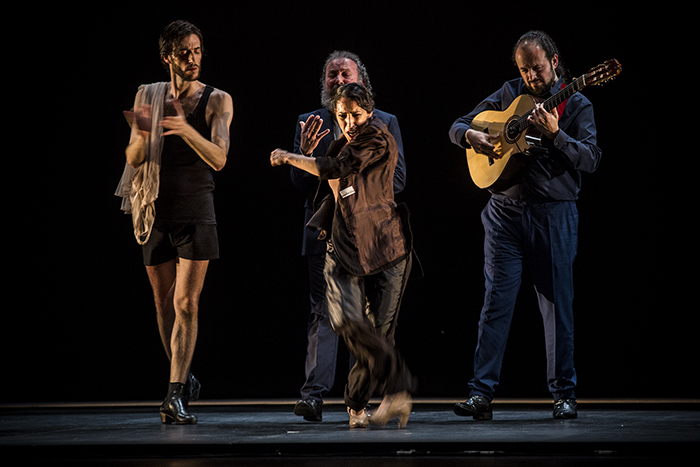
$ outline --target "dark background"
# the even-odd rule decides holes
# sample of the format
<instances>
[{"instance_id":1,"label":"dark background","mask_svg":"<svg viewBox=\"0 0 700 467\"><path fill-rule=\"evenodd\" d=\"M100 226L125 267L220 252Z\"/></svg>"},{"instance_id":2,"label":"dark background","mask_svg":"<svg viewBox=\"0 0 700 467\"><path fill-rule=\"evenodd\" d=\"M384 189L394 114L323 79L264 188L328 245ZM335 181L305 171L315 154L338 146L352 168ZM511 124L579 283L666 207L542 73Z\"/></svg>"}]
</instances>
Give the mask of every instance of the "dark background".
<instances>
[{"instance_id":1,"label":"dark background","mask_svg":"<svg viewBox=\"0 0 700 467\"><path fill-rule=\"evenodd\" d=\"M269 152L276 147L291 149L298 114L319 108L319 78L326 55L337 48L357 52L368 68L379 108L399 117L408 169L407 189L397 198L410 206L416 247L427 275L408 285L396 339L419 383L419 396L466 397L483 291L481 211L489 196L471 183L464 152L448 140L449 125L518 72L509 60L513 43L528 29L545 29L558 43L562 58L575 77L609 58L618 58L624 72L610 84L581 91L594 103L603 158L599 171L585 176L580 199L580 248L576 266L576 363L579 376L578 398L617 397L694 397L685 366L697 356L678 277L679 262L670 233L675 219L666 207L674 197L657 180L639 118L645 110L639 97L648 87L650 57L638 41L655 32L651 18L601 6L524 8L498 2L437 2L383 2L334 5L222 2L163 3L159 8L102 2L97 10L52 10L45 25L32 26L44 38L31 55L25 85L14 89L27 94L15 130L28 149L11 171L21 189L6 185L10 219L5 225L11 262L3 327L3 402L52 401L153 400L164 396L169 370L158 335L150 289L128 216L119 211L120 200L113 194L122 171L129 130L121 112L131 107L138 85L169 79L158 63L157 39L162 27L176 18L189 19L203 29L206 52L201 80L232 94L235 110L228 164L216 177L216 202L222 258L211 264L201 303L200 333L192 369L203 384L203 398L296 398L303 381L308 305L305 261L301 257L302 199L290 183L287 168L269 168ZM526 276L514 321L497 397L547 397L543 331L532 288ZM333 396L341 395L346 369L342 355Z\"/></svg>"}]
</instances>

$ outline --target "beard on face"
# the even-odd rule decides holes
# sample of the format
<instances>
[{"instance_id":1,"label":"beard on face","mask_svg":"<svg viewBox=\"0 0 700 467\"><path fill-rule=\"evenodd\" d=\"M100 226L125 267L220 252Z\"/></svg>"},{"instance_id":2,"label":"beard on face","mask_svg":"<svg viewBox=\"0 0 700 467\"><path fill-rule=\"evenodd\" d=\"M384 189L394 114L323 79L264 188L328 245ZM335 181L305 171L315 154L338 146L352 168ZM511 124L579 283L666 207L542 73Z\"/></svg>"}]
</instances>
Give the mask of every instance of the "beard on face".
<instances>
[{"instance_id":1,"label":"beard on face","mask_svg":"<svg viewBox=\"0 0 700 467\"><path fill-rule=\"evenodd\" d=\"M336 85L330 90L326 90L325 86L321 93L321 102L324 108L326 108L333 116L335 113L335 109L332 108L332 104L333 96L336 90L340 86Z\"/></svg>"},{"instance_id":2,"label":"beard on face","mask_svg":"<svg viewBox=\"0 0 700 467\"><path fill-rule=\"evenodd\" d=\"M190 75L187 70L182 68L178 66L173 66L174 73L185 81L195 81L200 78L201 72L201 65L197 65L197 73L194 75Z\"/></svg>"},{"instance_id":3,"label":"beard on face","mask_svg":"<svg viewBox=\"0 0 700 467\"><path fill-rule=\"evenodd\" d=\"M550 63L551 79L547 82L541 81L537 84L537 88L533 88L526 82L526 87L529 93L537 97L542 97L548 93L556 83L558 77L554 69Z\"/></svg>"},{"instance_id":4,"label":"beard on face","mask_svg":"<svg viewBox=\"0 0 700 467\"><path fill-rule=\"evenodd\" d=\"M528 89L529 93L533 95L538 97L542 97L548 93L552 88L556 82L556 76L553 76L549 82L544 83L537 86L537 89L532 87L528 84L526 84L526 88Z\"/></svg>"}]
</instances>

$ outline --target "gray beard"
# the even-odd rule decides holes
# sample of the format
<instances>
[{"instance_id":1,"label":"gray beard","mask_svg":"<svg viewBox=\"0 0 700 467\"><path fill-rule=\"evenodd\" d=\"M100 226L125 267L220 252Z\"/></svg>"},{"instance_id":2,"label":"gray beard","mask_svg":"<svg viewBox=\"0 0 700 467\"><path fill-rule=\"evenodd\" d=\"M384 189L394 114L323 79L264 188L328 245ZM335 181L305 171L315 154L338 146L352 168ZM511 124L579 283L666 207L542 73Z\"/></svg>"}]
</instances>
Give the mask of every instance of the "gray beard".
<instances>
[{"instance_id":1,"label":"gray beard","mask_svg":"<svg viewBox=\"0 0 700 467\"><path fill-rule=\"evenodd\" d=\"M334 113L332 107L331 109L332 103L332 97L333 93L332 91L328 91L324 89L321 93L321 102L323 107L325 108L332 114Z\"/></svg>"}]
</instances>

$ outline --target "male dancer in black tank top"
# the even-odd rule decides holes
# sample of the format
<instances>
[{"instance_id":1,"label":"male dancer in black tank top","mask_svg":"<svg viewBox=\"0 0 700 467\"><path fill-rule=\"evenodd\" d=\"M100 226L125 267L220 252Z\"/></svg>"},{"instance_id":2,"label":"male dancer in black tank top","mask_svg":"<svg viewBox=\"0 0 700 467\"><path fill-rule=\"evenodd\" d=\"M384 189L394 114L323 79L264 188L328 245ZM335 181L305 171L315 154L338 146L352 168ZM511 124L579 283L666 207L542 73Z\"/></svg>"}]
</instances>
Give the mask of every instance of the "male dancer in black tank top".
<instances>
[{"instance_id":1,"label":"male dancer in black tank top","mask_svg":"<svg viewBox=\"0 0 700 467\"><path fill-rule=\"evenodd\" d=\"M175 21L164 28L160 38L161 61L171 77L166 90L163 118L160 123L164 140L161 156L160 186L156 207L156 218L149 240L143 247L144 262L154 294L160 335L170 362L170 382L167 396L160 409L161 421L165 423L195 424L198 418L187 411L189 399L198 397L199 384L189 372L198 330L198 304L209 261L218 258L218 249L213 200L213 172L224 168L230 143L229 130L233 113L232 99L229 94L199 82L202 53L202 35L198 28L184 21ZM131 139L126 150L127 163L138 168L145 160L149 132L140 130L137 125L132 125ZM134 107L137 114L148 115L150 109Z\"/></svg>"}]
</instances>

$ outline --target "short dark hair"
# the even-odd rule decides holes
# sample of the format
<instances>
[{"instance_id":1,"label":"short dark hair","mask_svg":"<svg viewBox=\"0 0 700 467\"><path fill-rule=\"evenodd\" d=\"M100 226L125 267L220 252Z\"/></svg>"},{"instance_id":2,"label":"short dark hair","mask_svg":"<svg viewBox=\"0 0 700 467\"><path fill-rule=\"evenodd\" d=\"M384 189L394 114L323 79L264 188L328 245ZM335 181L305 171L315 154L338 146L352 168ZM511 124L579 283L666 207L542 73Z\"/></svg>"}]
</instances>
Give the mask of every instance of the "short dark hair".
<instances>
[{"instance_id":1,"label":"short dark hair","mask_svg":"<svg viewBox=\"0 0 700 467\"><path fill-rule=\"evenodd\" d=\"M363 85L356 83L348 83L337 88L332 100L332 108L335 110L340 99L345 98L354 100L358 105L367 112L370 113L374 110L375 103L370 91Z\"/></svg>"},{"instance_id":2,"label":"short dark hair","mask_svg":"<svg viewBox=\"0 0 700 467\"><path fill-rule=\"evenodd\" d=\"M200 30L193 24L185 20L176 20L165 27L162 31L159 38L159 48L161 64L168 70L168 66L163 57L171 55L183 39L193 34L199 38L202 52L204 51L203 36Z\"/></svg>"},{"instance_id":3,"label":"short dark hair","mask_svg":"<svg viewBox=\"0 0 700 467\"><path fill-rule=\"evenodd\" d=\"M557 46L553 39L545 32L537 30L531 30L522 35L516 43L512 51L512 61L517 67L517 63L515 59L518 48L523 44L528 42L537 44L544 51L546 59L551 62L552 58L557 54L559 61L556 71L558 76L563 76L566 82L568 82L570 77L568 71L564 66Z\"/></svg>"}]
</instances>

